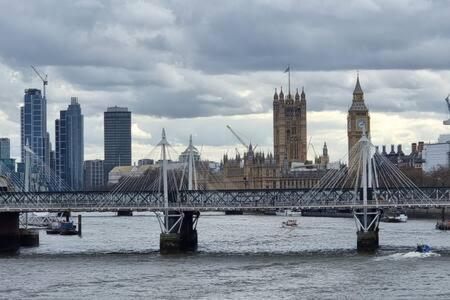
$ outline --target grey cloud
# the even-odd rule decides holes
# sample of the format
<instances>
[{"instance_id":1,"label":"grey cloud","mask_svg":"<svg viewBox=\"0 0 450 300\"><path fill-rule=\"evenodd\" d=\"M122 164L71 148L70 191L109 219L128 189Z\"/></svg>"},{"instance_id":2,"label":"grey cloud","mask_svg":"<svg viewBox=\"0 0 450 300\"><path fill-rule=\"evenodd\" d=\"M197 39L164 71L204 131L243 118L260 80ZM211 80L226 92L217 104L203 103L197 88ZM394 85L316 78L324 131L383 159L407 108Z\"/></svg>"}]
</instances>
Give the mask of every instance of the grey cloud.
<instances>
[{"instance_id":1,"label":"grey cloud","mask_svg":"<svg viewBox=\"0 0 450 300\"><path fill-rule=\"evenodd\" d=\"M5 38L0 47L0 104L10 123L7 128L18 127L19 117L18 105L23 102L23 88L42 86L29 67L32 63L49 75L49 129L53 132L53 120L61 109L65 109L71 96L78 96L87 120L98 125L107 106L116 105L128 106L135 116L155 116L151 121L187 123L185 131L204 120L205 125L195 127L225 144L230 142L201 127L211 127L209 116L228 116L271 112L273 88L283 85L286 92L287 78L282 72L287 64L292 65L292 88L305 86L309 112L338 110L345 113L351 101L356 69L361 69L361 80L371 112L396 113L409 116L419 112L435 113L437 118L447 118L443 99L450 90L449 60L450 28L448 24L450 5L444 1L300 1L196 1L136 1L102 0L58 1L54 0L32 1L11 1L0 13L0 35ZM92 150L101 142L92 135L87 139ZM255 135L259 135L258 127L242 123ZM220 146L211 139L201 143ZM17 78L12 80L11 73L18 73ZM267 145L267 137L258 136ZM325 125L314 124L320 129Z\"/></svg>"}]
</instances>

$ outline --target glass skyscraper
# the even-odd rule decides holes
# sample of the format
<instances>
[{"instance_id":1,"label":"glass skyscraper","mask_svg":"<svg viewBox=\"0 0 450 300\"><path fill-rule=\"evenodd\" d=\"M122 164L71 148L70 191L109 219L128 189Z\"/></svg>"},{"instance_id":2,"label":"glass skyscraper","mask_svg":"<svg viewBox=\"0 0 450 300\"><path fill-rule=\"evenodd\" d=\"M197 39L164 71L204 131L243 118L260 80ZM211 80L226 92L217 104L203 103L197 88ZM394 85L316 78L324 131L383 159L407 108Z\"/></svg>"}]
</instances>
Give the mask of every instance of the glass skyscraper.
<instances>
[{"instance_id":1,"label":"glass skyscraper","mask_svg":"<svg viewBox=\"0 0 450 300\"><path fill-rule=\"evenodd\" d=\"M55 121L55 137L56 141L55 158L55 164L56 173L72 190L82 190L84 181L83 177L84 147L84 123L83 116L81 112L81 108L76 97L71 97L71 103L66 110L60 111L60 118Z\"/></svg>"},{"instance_id":2,"label":"glass skyscraper","mask_svg":"<svg viewBox=\"0 0 450 300\"><path fill-rule=\"evenodd\" d=\"M130 166L132 159L132 148L131 144L132 140L131 135L131 112L125 107L109 107L105 113L104 111L104 160L105 184L108 180L108 174L115 166Z\"/></svg>"},{"instance_id":3,"label":"glass skyscraper","mask_svg":"<svg viewBox=\"0 0 450 300\"><path fill-rule=\"evenodd\" d=\"M23 164L25 161L25 145L29 145L34 154L32 158L33 165L43 166L45 165L49 167L50 161L50 148L49 135L47 131L47 120L46 99L42 97L41 91L38 89L25 89L24 104L20 109L21 115L21 160Z\"/></svg>"}]
</instances>

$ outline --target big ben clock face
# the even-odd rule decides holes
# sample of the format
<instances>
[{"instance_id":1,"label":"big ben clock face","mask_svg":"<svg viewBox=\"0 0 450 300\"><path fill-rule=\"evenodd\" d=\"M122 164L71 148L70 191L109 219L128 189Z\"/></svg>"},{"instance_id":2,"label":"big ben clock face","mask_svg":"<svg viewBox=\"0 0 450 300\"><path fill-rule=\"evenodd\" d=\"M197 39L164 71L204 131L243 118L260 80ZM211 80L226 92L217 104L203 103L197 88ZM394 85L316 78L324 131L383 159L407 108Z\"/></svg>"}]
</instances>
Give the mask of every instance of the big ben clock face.
<instances>
[{"instance_id":1,"label":"big ben clock face","mask_svg":"<svg viewBox=\"0 0 450 300\"><path fill-rule=\"evenodd\" d=\"M366 127L366 121L363 119L359 119L357 125L358 123L358 128L362 130L363 129Z\"/></svg>"}]
</instances>

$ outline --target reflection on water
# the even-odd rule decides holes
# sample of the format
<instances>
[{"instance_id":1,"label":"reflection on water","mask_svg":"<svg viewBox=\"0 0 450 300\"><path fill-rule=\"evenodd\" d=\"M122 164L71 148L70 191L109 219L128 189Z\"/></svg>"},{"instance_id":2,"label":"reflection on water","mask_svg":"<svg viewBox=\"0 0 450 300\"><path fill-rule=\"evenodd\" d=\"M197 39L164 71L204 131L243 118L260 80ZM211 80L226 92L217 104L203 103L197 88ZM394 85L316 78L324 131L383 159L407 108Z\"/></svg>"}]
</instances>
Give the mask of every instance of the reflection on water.
<instances>
[{"instance_id":1,"label":"reflection on water","mask_svg":"<svg viewBox=\"0 0 450 300\"><path fill-rule=\"evenodd\" d=\"M374 255L362 255L355 252L356 242L355 226L353 219L316 218L298 217L299 228L281 228L281 223L286 218L273 216L225 216L216 214L212 215L202 215L198 224L199 242L199 252L194 254L167 256L159 256L159 228L156 218L149 214L130 217L117 217L110 215L83 215L83 238L75 236L52 236L41 232L41 245L37 248L23 249L18 256L0 258L0 298L24 298L38 296L45 299L58 297L73 298L89 297L106 298L144 297L151 298L216 298L225 299L270 297L275 298L387 298L445 298L450 291L447 282L448 270L450 266L450 233L434 230L434 220L411 220L404 224L381 223L380 232L380 250ZM426 256L413 252L418 242L431 245L434 253Z\"/></svg>"}]
</instances>

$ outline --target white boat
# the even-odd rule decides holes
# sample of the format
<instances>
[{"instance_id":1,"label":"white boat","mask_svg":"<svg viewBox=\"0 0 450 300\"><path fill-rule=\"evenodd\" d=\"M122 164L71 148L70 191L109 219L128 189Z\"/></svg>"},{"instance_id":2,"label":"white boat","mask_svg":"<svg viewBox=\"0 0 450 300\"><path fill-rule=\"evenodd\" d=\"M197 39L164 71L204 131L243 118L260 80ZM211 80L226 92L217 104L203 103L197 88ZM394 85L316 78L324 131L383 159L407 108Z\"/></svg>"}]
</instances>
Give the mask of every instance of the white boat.
<instances>
[{"instance_id":1,"label":"white boat","mask_svg":"<svg viewBox=\"0 0 450 300\"><path fill-rule=\"evenodd\" d=\"M406 214L405 213L401 213L397 215L394 218L399 222L407 222L408 218Z\"/></svg>"},{"instance_id":2,"label":"white boat","mask_svg":"<svg viewBox=\"0 0 450 300\"><path fill-rule=\"evenodd\" d=\"M298 225L297 220L293 219L288 219L290 220L284 221L282 222L282 226L283 228L290 227L297 227Z\"/></svg>"},{"instance_id":3,"label":"white boat","mask_svg":"<svg viewBox=\"0 0 450 300\"><path fill-rule=\"evenodd\" d=\"M291 216L289 217L301 216L301 211L292 210L288 209L284 209L286 210L277 210L276 213L277 216Z\"/></svg>"},{"instance_id":4,"label":"white boat","mask_svg":"<svg viewBox=\"0 0 450 300\"><path fill-rule=\"evenodd\" d=\"M393 216L386 216L386 217L382 219L382 221L390 223L403 223L407 222L408 218L406 214L407 213L401 212L395 212Z\"/></svg>"}]
</instances>

